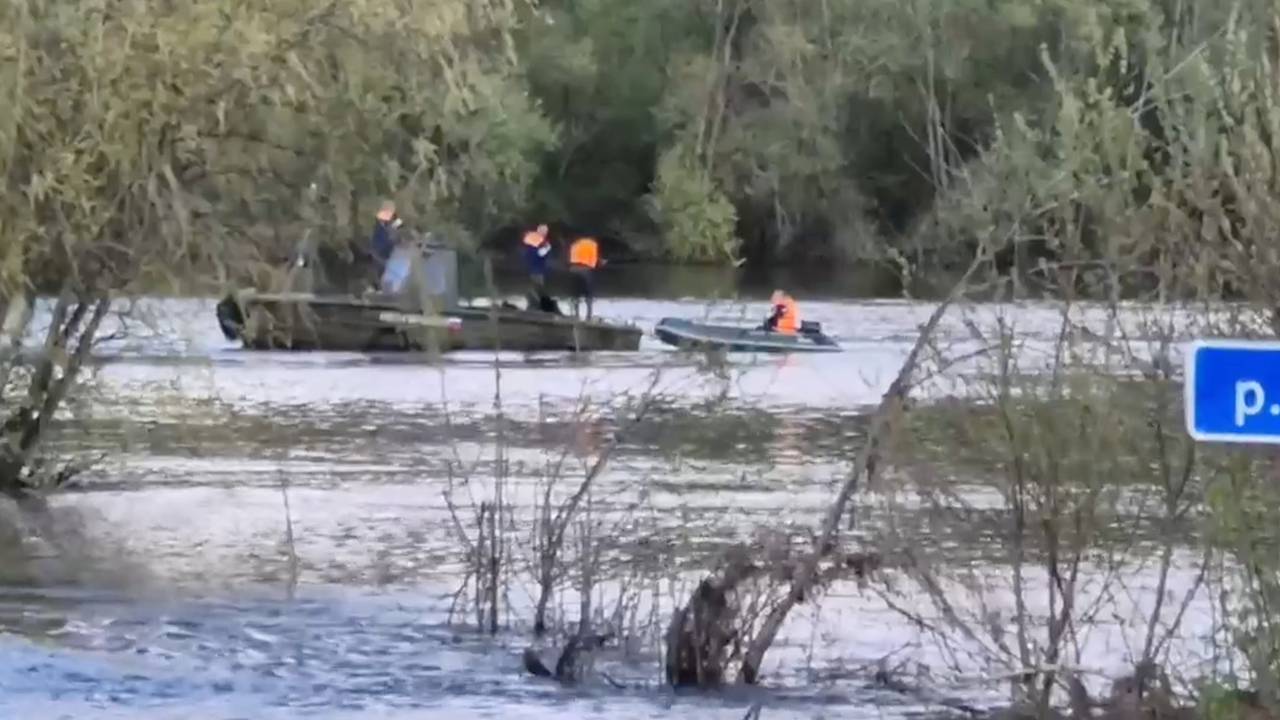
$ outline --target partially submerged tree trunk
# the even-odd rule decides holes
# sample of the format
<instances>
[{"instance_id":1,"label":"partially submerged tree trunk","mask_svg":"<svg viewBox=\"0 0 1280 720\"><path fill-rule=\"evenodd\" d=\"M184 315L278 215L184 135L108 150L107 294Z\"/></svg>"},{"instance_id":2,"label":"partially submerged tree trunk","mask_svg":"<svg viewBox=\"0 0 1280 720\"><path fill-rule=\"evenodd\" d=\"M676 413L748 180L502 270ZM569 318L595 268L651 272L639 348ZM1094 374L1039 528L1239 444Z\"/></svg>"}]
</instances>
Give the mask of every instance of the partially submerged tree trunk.
<instances>
[{"instance_id":1,"label":"partially submerged tree trunk","mask_svg":"<svg viewBox=\"0 0 1280 720\"><path fill-rule=\"evenodd\" d=\"M522 662L527 672L538 677L552 678L565 685L575 684L584 679L592 662L592 653L603 646L612 639L612 634L585 634L580 632L569 637L556 662L554 671L548 668L534 648L528 647L523 651ZM605 679L616 686L615 682L605 675Z\"/></svg>"},{"instance_id":2,"label":"partially submerged tree trunk","mask_svg":"<svg viewBox=\"0 0 1280 720\"><path fill-rule=\"evenodd\" d=\"M739 585L759 571L743 548L735 548L720 571L701 581L693 593L687 605L675 611L666 637L665 678L673 686L717 687L724 682L728 663L739 640L739 632L737 592Z\"/></svg>"},{"instance_id":3,"label":"partially submerged tree trunk","mask_svg":"<svg viewBox=\"0 0 1280 720\"><path fill-rule=\"evenodd\" d=\"M847 558L846 554L839 551L841 519L845 516L852 498L864 478L869 482L873 479L879 464L884 441L892 427L893 420L903 410L925 351L931 344L935 331L950 307L968 288L972 277L987 260L985 252L974 258L964 275L956 284L948 297L940 303L920 330L916 341L875 411L866 441L855 459L848 477L829 506L819 534L810 550L791 574L789 591L769 612L747 648L739 671L738 682L756 684L764 656L773 643L790 611L828 578L838 576L850 562L842 560L834 567L822 570L822 562L833 558Z\"/></svg>"},{"instance_id":4,"label":"partially submerged tree trunk","mask_svg":"<svg viewBox=\"0 0 1280 720\"><path fill-rule=\"evenodd\" d=\"M40 446L50 429L50 423L77 380L111 304L107 296L64 292L55 302L40 352L32 359L25 395L14 406L5 408L3 423L0 427L0 492L20 499L32 492L57 487L65 480L65 473L42 474L44 465L39 454ZM16 361L10 357L4 379L11 379L11 365ZM25 312L28 322L31 314L29 307Z\"/></svg>"},{"instance_id":5,"label":"partially submerged tree trunk","mask_svg":"<svg viewBox=\"0 0 1280 720\"><path fill-rule=\"evenodd\" d=\"M904 407L923 356L946 312L968 287L971 277L987 260L985 253L975 258L962 278L921 328L917 340L875 412L867 440L855 460L849 476L829 506L820 531L811 549L787 573L790 584L787 594L773 606L747 646L736 678L739 683L756 684L763 659L793 607L806 599L816 587L851 572L861 576L881 565L877 555L850 554L840 551L840 524L863 478L873 478L878 467L883 444L895 418ZM686 606L675 611L667 634L666 679L672 686L716 687L724 682L728 661L738 654L741 628L734 599L738 585L759 571L743 553L730 558L724 570L702 581Z\"/></svg>"}]
</instances>

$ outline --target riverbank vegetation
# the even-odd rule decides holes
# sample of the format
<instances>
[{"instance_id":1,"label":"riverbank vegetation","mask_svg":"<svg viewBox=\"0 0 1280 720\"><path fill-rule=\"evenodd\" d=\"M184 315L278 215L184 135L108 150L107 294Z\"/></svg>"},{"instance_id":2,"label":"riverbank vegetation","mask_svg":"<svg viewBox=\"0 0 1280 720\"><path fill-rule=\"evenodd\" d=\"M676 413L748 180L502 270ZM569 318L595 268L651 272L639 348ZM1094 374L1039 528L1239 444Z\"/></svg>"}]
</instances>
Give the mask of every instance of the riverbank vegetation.
<instances>
[{"instance_id":1,"label":"riverbank vegetation","mask_svg":"<svg viewBox=\"0 0 1280 720\"><path fill-rule=\"evenodd\" d=\"M415 224L478 245L535 218L595 233L639 256L711 263L878 259L913 277L949 270L963 277L926 324L807 536L780 541L777 554L745 542L664 617L664 679L674 685L754 684L768 678L765 657L794 609L838 582L892 574L909 579L931 609L906 608L901 589L877 586L883 600L1015 686L1014 701L1041 717L1078 691L1082 635L1129 593L1124 579L1151 565L1155 604L1137 609L1143 641L1127 655L1136 668L1173 667L1168 640L1183 631L1188 597L1208 585L1224 588L1208 645L1243 662L1228 676L1218 655L1188 668L1188 688L1265 713L1279 708L1275 493L1258 458L1202 452L1183 434L1169 387L1178 379L1173 347L1190 334L1275 335L1280 183L1280 10L1259 0L1211 6L1170 1L694 0L393 3L375 0L222 3L16 0L0 9L0 315L5 321L0 348L0 492L23 499L58 487L73 469L43 444L118 299L162 283L184 290L250 278L265 284L299 238L312 237L348 260L359 259L374 203L389 195ZM506 582L521 568L536 589L536 636L572 629L576 643L594 645L604 537L623 532L592 517L594 483L609 463L610 442L575 473L545 474L527 552L515 555L500 396L490 498L468 506L447 494L467 572L458 605L490 634L506 627ZM984 527L1008 540L1007 572L981 579L926 553L900 496L910 493L933 513L972 513L938 474L940 453L991 492ZM1018 298L1031 284L1062 303L1061 328L1041 366L1019 367L1020 331L976 312L970 298ZM944 375L975 386L982 411L915 407L913 392ZM1153 669L1109 701L1108 708L1162 714L1170 693ZM1190 525L1199 528L1197 572L1181 597L1169 589ZM38 294L54 298L34 359L17 357ZM935 330L958 315L971 343L944 348ZM890 519L847 529L879 497ZM1125 551L1099 557L1101 536L1118 532ZM552 601L576 585L581 600L572 614ZM1133 504L1142 522L1117 528L1117 508ZM1138 296L1153 308L1136 323L1125 300ZM642 423L649 395L617 414ZM1251 302L1228 313L1213 304L1237 297ZM1012 598L1012 617L995 610L995 595ZM1085 300L1101 324L1072 314ZM638 621L640 600L616 599Z\"/></svg>"},{"instance_id":2,"label":"riverbank vegetation","mask_svg":"<svg viewBox=\"0 0 1280 720\"><path fill-rule=\"evenodd\" d=\"M349 253L363 244L374 204L390 195L415 225L458 239L507 243L512 229L536 221L605 236L614 253L679 261L777 263L859 258L889 261L916 272L964 264L986 233L1002 236L1001 260L1032 276L1038 258L1060 258L1062 241L1093 247L1160 235L1162 251L1128 258L1156 273L1180 258L1171 243L1240 241L1244 256L1267 231L1262 194L1271 187L1277 41L1273 8L1263 1L1201 6L1160 0L1024 2L669 0L638 4L618 0L452 3L409 9L374 0L351 4L281 2L201 6L179 3L143 12L129 2L65 3L25 0L5 7L3 83L9 97L3 119L8 283L25 267L49 257L51 232L99 238L103 213L136 217L129 237L163 237L168 260L236 268L255 252L277 258L307 231Z\"/></svg>"}]
</instances>

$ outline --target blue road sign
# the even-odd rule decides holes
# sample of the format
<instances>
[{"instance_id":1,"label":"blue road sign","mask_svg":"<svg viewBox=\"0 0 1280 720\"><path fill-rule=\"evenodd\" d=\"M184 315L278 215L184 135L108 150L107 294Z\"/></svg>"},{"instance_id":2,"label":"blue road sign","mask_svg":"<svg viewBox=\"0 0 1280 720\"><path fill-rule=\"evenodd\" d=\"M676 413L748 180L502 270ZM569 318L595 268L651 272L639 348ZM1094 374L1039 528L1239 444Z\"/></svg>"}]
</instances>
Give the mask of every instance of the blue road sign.
<instances>
[{"instance_id":1,"label":"blue road sign","mask_svg":"<svg viewBox=\"0 0 1280 720\"><path fill-rule=\"evenodd\" d=\"M1188 350L1184 381L1184 398L1186 425L1191 436L1197 440L1222 442L1280 444L1280 342L1232 340L1201 340L1193 343Z\"/></svg>"}]
</instances>

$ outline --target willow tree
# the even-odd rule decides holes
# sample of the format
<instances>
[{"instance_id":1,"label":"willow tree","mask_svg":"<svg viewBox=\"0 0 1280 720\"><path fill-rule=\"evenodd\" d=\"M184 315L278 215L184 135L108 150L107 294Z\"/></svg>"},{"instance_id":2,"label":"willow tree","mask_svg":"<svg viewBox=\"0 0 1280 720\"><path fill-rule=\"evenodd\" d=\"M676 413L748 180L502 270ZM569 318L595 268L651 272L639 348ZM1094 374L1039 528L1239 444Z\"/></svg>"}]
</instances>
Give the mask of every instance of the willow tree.
<instances>
[{"instance_id":1,"label":"willow tree","mask_svg":"<svg viewBox=\"0 0 1280 720\"><path fill-rule=\"evenodd\" d=\"M1257 301L1265 319L1280 302L1274 271L1280 258L1274 238L1280 219L1272 199L1280 183L1280 109L1275 80L1280 53L1276 11L1268 4L1238 4L1213 13L1197 8L1168 14L1159 3L1108 4L1094 2L1089 19L1073 29L1073 46L1042 48L1041 59L1051 92L1050 103L1031 112L1026 108L1004 108L992 144L975 161L956 168L953 192L945 194L934 215L953 237L993 236L1027 248L1054 267L1073 270L1077 290L1105 298L1136 290L1148 291L1153 299L1215 300L1235 296Z\"/></svg>"},{"instance_id":2,"label":"willow tree","mask_svg":"<svg viewBox=\"0 0 1280 720\"><path fill-rule=\"evenodd\" d=\"M663 130L654 111L670 83L665 60L683 48L697 45L702 28L691 22L692 4L684 0L655 0L639 3L617 0L541 0L537 13L516 35L530 91L558 128L558 141L544 159L531 208L540 214L600 231L636 237L638 249L658 251L644 246L648 220L639 199L649 191L655 173L654 150L662 141Z\"/></svg>"},{"instance_id":3,"label":"willow tree","mask_svg":"<svg viewBox=\"0 0 1280 720\"><path fill-rule=\"evenodd\" d=\"M1275 550L1278 503L1274 465L1258 454L1195 446L1181 427L1173 351L1189 330L1204 335L1275 337L1280 296L1280 213L1275 202L1280 183L1280 15L1273 3L1247 2L1215 7L1150 2L1108 3L1084 3L1073 46L1044 47L1042 58L1053 95L1045 113L1009 112L1002 118L992 147L956 173L957 182L937 209L939 221L956 236L1001 239L1009 250L1031 250L1039 261L1031 271L1062 296L1104 300L1109 311L1107 377L1089 377L1091 392L1119 385L1112 372L1127 375L1125 404L1111 397L1088 408L1131 426L1111 434L1147 443L1139 468L1108 479L1107 451L1093 452L1073 474L1107 493L1124 484L1170 499L1159 530L1176 535L1178 518L1201 516L1220 582L1221 635L1235 641L1264 704L1280 708L1280 567ZM1062 605L1060 618L1031 628L1021 653L1022 666L1055 666L1063 626L1087 623L1086 609ZM1059 459L1084 432L1015 421L1004 432L1023 447L1050 446ZM1010 518L1035 518L1030 535L1040 544L1052 539L1047 528L1070 517L1064 504L1043 515L1028 513L1016 486L1006 499ZM1156 626L1177 622L1181 612L1158 592L1140 661L1159 657ZM1137 298L1154 302L1139 329L1121 318L1121 300ZM1048 406L1058 421L1071 416L1070 403L1090 393L1072 391ZM1167 575L1172 541L1160 557L1162 579ZM968 447L992 447L996 442L968 437ZM1174 309L1190 314L1190 329ZM1036 397L1020 386L1017 397Z\"/></svg>"},{"instance_id":4,"label":"willow tree","mask_svg":"<svg viewBox=\"0 0 1280 720\"><path fill-rule=\"evenodd\" d=\"M696 40L673 46L666 60L668 82L656 110L660 129L654 202L688 208L683 214L697 218L698 204L684 199L701 188L705 209L727 202L732 206L742 250L754 258L879 256L930 207L937 190L946 186L946 166L971 158L990 143L998 108L1019 107L1037 114L1050 100L1044 69L1037 63L1040 42L1074 42L1076 21L1065 17L1073 4L923 0L829 0L819 3L796 0L701 0L688 4L683 23L697 29ZM729 240L687 236L668 237L667 250L672 255L690 254L702 245L736 248Z\"/></svg>"},{"instance_id":5,"label":"willow tree","mask_svg":"<svg viewBox=\"0 0 1280 720\"><path fill-rule=\"evenodd\" d=\"M385 0L343 3L344 21L327 25L306 65L309 96L303 104L289 107L287 125L298 133L309 162L306 179L318 184L322 224L357 235L367 232L376 193L396 196L403 215L425 227L441 228L465 237L488 229L526 207L530 185L544 152L556 138L550 124L529 99L512 34L529 9L509 0L399 4Z\"/></svg>"},{"instance_id":6,"label":"willow tree","mask_svg":"<svg viewBox=\"0 0 1280 720\"><path fill-rule=\"evenodd\" d=\"M355 206L387 193L440 223L478 223L520 201L538 148L550 133L511 82L510 32L516 9L506 1L406 5L385 0L212 3L182 0L158 4L136 0L15 0L0 8L0 315L5 318L0 490L13 495L57 485L40 448L58 408L71 392L115 298L144 291L200 289L272 258L272 239L290 243L296 230L357 223ZM30 363L17 360L18 343L32 320L37 296L50 297L41 346Z\"/></svg>"}]
</instances>

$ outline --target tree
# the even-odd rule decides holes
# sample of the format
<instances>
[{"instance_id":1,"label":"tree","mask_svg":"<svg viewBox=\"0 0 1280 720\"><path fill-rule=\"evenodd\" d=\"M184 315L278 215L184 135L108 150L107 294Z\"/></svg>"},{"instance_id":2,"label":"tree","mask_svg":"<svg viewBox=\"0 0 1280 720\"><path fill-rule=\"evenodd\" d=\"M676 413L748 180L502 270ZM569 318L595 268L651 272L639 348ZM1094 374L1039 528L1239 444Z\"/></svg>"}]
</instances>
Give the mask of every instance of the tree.
<instances>
[{"instance_id":1,"label":"tree","mask_svg":"<svg viewBox=\"0 0 1280 720\"><path fill-rule=\"evenodd\" d=\"M405 6L383 0L315 3L304 0L232 5L184 0L155 5L127 0L18 0L0 8L0 89L7 99L0 111L0 315L10 319L5 347L3 443L0 447L0 489L13 494L59 482L40 455L41 439L76 380L116 296L145 290L194 288L234 274L242 277L307 228L324 230L346 244L359 229L359 206L389 193L438 226L479 227L519 205L550 131L516 85L510 47L515 9L503 2ZM16 341L31 320L37 294L55 296L41 351L32 366L16 362Z\"/></svg>"}]
</instances>

